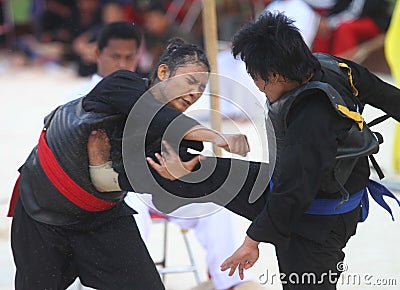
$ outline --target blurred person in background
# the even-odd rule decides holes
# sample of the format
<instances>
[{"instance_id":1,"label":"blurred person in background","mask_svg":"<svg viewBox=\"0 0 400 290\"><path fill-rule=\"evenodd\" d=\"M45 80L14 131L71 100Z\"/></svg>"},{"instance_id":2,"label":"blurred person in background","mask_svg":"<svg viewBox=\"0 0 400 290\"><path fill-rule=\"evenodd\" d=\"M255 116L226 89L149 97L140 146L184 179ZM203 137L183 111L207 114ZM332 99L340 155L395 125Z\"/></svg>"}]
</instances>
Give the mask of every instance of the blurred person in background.
<instances>
[{"instance_id":1,"label":"blurred person in background","mask_svg":"<svg viewBox=\"0 0 400 290\"><path fill-rule=\"evenodd\" d=\"M48 62L64 63L64 52L68 49L72 33L68 27L68 23L74 8L74 1L54 0L47 0L42 2L29 1L23 5L17 1L13 1L12 6L19 6L12 10L12 16L8 17L15 17L19 18L18 14L21 9L25 9L31 18L31 22L29 26L30 30L26 31L20 31L16 28L13 37L13 43L12 48L20 57L21 64L44 64Z\"/></svg>"},{"instance_id":2,"label":"blurred person in background","mask_svg":"<svg viewBox=\"0 0 400 290\"><path fill-rule=\"evenodd\" d=\"M95 44L95 48L90 49L87 53L92 54L89 59L94 59L96 62L96 71L92 76L90 82L72 92L65 97L65 102L68 102L78 98L82 97L92 90L104 77L118 70L126 70L135 71L140 54L139 52L142 38L142 32L135 24L123 21L118 21L105 24L98 33Z\"/></svg>"},{"instance_id":3,"label":"blurred person in background","mask_svg":"<svg viewBox=\"0 0 400 290\"><path fill-rule=\"evenodd\" d=\"M32 13L36 15L33 27L33 34L27 34L16 38L15 42L17 50L21 50L25 55L28 61L32 61L35 64L42 64L50 62L61 64L65 64L75 60L78 56L74 53L72 45L74 39L90 28L101 23L101 11L100 0L78 0L74 1L56 0L46 0L43 7L38 4L32 6Z\"/></svg>"},{"instance_id":4,"label":"blurred person in background","mask_svg":"<svg viewBox=\"0 0 400 290\"><path fill-rule=\"evenodd\" d=\"M96 53L94 53L97 45L96 43L96 39L99 33L104 26L110 23L120 21L126 21L127 19L124 10L124 6L120 2L116 1L108 1L101 6L101 12L102 18L100 24L96 24L92 26L86 31L81 34L74 39L72 46L73 53L76 55L77 71L78 76L88 76L93 74L97 72L96 57Z\"/></svg>"},{"instance_id":5,"label":"blurred person in background","mask_svg":"<svg viewBox=\"0 0 400 290\"><path fill-rule=\"evenodd\" d=\"M149 73L156 64L168 40L173 37L180 37L191 43L198 45L201 43L201 40L191 33L182 31L176 21L171 21L167 14L167 9L163 1L152 1L149 6L146 7L143 12L142 24L144 35L144 41L145 51L140 64L140 70L144 73Z\"/></svg>"},{"instance_id":6,"label":"blurred person in background","mask_svg":"<svg viewBox=\"0 0 400 290\"><path fill-rule=\"evenodd\" d=\"M265 11L277 11L282 12L293 20L295 21L295 25L299 30L309 48L313 43L318 30L318 26L320 21L320 17L318 13L317 13L303 0L273 0L266 6Z\"/></svg>"},{"instance_id":7,"label":"blurred person in background","mask_svg":"<svg viewBox=\"0 0 400 290\"><path fill-rule=\"evenodd\" d=\"M71 41L73 32L69 30L68 22L72 15L72 12L75 6L75 1L61 0L46 0L44 7L42 11L38 17L37 22L35 26L35 34L39 41L44 43L55 42L67 43Z\"/></svg>"},{"instance_id":8,"label":"blurred person in background","mask_svg":"<svg viewBox=\"0 0 400 290\"><path fill-rule=\"evenodd\" d=\"M217 1L217 7L218 35L218 39L222 41L231 41L232 37L239 27L243 24L248 20L252 18L252 4L250 1L238 0L224 0L222 1Z\"/></svg>"},{"instance_id":9,"label":"blurred person in background","mask_svg":"<svg viewBox=\"0 0 400 290\"><path fill-rule=\"evenodd\" d=\"M79 61L79 56L76 55L73 48L73 44L76 38L93 27L101 25L102 21L102 11L101 0L76 0L76 5L72 11L72 15L67 24L68 30L72 31L71 36L71 40L65 52L65 57L66 59L74 62Z\"/></svg>"},{"instance_id":10,"label":"blurred person in background","mask_svg":"<svg viewBox=\"0 0 400 290\"><path fill-rule=\"evenodd\" d=\"M378 35L386 32L391 18L391 4L386 0L337 0L334 6L331 7L326 15L321 17L317 37L313 44L313 51L326 53L344 57L346 52L349 52L359 44ZM345 57L351 57L347 55Z\"/></svg>"}]
</instances>

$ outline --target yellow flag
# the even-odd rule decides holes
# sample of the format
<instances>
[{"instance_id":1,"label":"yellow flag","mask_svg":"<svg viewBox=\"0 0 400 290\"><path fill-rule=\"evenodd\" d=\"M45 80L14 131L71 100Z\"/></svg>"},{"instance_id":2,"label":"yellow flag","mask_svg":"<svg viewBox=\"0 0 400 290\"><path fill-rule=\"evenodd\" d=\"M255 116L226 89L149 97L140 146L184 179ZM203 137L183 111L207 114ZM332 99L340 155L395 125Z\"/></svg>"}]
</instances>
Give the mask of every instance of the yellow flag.
<instances>
[{"instance_id":1,"label":"yellow flag","mask_svg":"<svg viewBox=\"0 0 400 290\"><path fill-rule=\"evenodd\" d=\"M392 16L389 28L386 34L385 43L385 54L386 58L391 70L392 75L396 83L397 87L400 87L400 1L397 0L395 6ZM400 124L396 125L395 139L393 151L393 166L396 173L400 173Z\"/></svg>"}]
</instances>

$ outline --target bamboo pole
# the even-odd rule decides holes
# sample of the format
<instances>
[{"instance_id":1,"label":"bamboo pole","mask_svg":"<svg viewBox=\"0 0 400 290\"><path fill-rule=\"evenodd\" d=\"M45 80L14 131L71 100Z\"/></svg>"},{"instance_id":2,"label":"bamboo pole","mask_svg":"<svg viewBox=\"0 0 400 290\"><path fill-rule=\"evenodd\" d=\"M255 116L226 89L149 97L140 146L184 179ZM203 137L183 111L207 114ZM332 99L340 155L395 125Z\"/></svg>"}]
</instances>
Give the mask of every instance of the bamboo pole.
<instances>
[{"instance_id":1,"label":"bamboo pole","mask_svg":"<svg viewBox=\"0 0 400 290\"><path fill-rule=\"evenodd\" d=\"M219 96L218 98L219 91L218 76L217 78L218 69L217 64L218 42L217 30L216 7L215 0L203 0L203 12L202 19L203 27L204 43L206 51L207 56L210 63L211 69L210 86L211 120L211 126L214 130L221 131L221 123L222 123L220 111ZM215 156L221 156L221 148L214 145L213 148Z\"/></svg>"}]
</instances>

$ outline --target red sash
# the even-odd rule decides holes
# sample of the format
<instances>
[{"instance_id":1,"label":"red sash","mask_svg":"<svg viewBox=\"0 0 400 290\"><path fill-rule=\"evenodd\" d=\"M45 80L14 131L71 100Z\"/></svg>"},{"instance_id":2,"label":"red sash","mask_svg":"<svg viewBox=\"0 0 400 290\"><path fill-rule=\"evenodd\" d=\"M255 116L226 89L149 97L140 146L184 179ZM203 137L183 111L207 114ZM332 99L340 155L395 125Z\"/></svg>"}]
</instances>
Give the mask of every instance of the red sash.
<instances>
[{"instance_id":1,"label":"red sash","mask_svg":"<svg viewBox=\"0 0 400 290\"><path fill-rule=\"evenodd\" d=\"M7 215L7 217L12 217L13 215L16 203L19 197L19 184L20 176L18 176L18 178L14 186L12 194L10 203L9 208Z\"/></svg>"},{"instance_id":2,"label":"red sash","mask_svg":"<svg viewBox=\"0 0 400 290\"><path fill-rule=\"evenodd\" d=\"M107 210L117 203L115 202L109 202L98 198L86 191L73 181L62 168L59 164L50 148L49 148L45 139L46 130L43 130L40 136L37 152L42 167L47 177L62 195L81 209L91 212L97 212ZM8 216L12 216L16 201L18 200L19 192L18 187L19 177L14 188L10 205Z\"/></svg>"}]
</instances>

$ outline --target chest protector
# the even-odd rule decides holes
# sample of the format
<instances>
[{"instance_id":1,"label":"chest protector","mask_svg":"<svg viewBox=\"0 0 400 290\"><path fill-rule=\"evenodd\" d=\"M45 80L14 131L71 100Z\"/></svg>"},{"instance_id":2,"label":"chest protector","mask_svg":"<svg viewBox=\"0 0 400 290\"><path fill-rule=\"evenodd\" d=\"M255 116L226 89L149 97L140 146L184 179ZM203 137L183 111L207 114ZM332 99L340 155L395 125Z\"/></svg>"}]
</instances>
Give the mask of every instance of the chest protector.
<instances>
[{"instance_id":1,"label":"chest protector","mask_svg":"<svg viewBox=\"0 0 400 290\"><path fill-rule=\"evenodd\" d=\"M357 100L356 96L358 93L352 82L351 73L350 69L347 65L337 62L332 56L321 54L315 54L321 64L322 73L327 76L326 81L311 81L291 91L272 104L269 110L268 114L274 127L276 139L276 163L273 178L274 183L278 181L281 170L280 165L280 158L284 143L285 135L287 128L287 120L288 114L294 104L300 101L310 95L323 92L324 96L329 99L330 103L337 113L338 118L347 118L353 120L353 123L343 136L338 137L337 144L336 160L334 166L331 170L324 178L320 187L321 191L328 193L333 193L340 192L343 196L344 201L347 200L349 195L343 185L345 184L353 170L355 165L360 157L369 156L378 152L380 140L369 128L365 123L361 115L364 106Z\"/></svg>"},{"instance_id":2,"label":"chest protector","mask_svg":"<svg viewBox=\"0 0 400 290\"><path fill-rule=\"evenodd\" d=\"M120 141L125 120L121 115L115 115L87 112L82 108L82 98L61 106L45 118L45 140L57 163L62 169L85 193L89 200L94 200L111 206L116 203L122 201L127 192L110 192L102 193L97 191L91 183L88 166L87 141L91 131L98 129L104 129L112 141L113 151L121 152L121 147L115 148L115 140ZM84 206L80 206L57 189L54 183L45 172L46 167L48 172L50 166L43 166L44 159L39 159L38 146L36 146L31 153L22 168L19 186L21 200L27 213L36 220L53 225L64 225L73 224L83 219L93 216L94 212L108 209L99 207L93 210L89 210ZM62 177L56 182L69 189L68 185ZM117 154L112 154L113 161L117 163L122 160L115 160Z\"/></svg>"}]
</instances>

